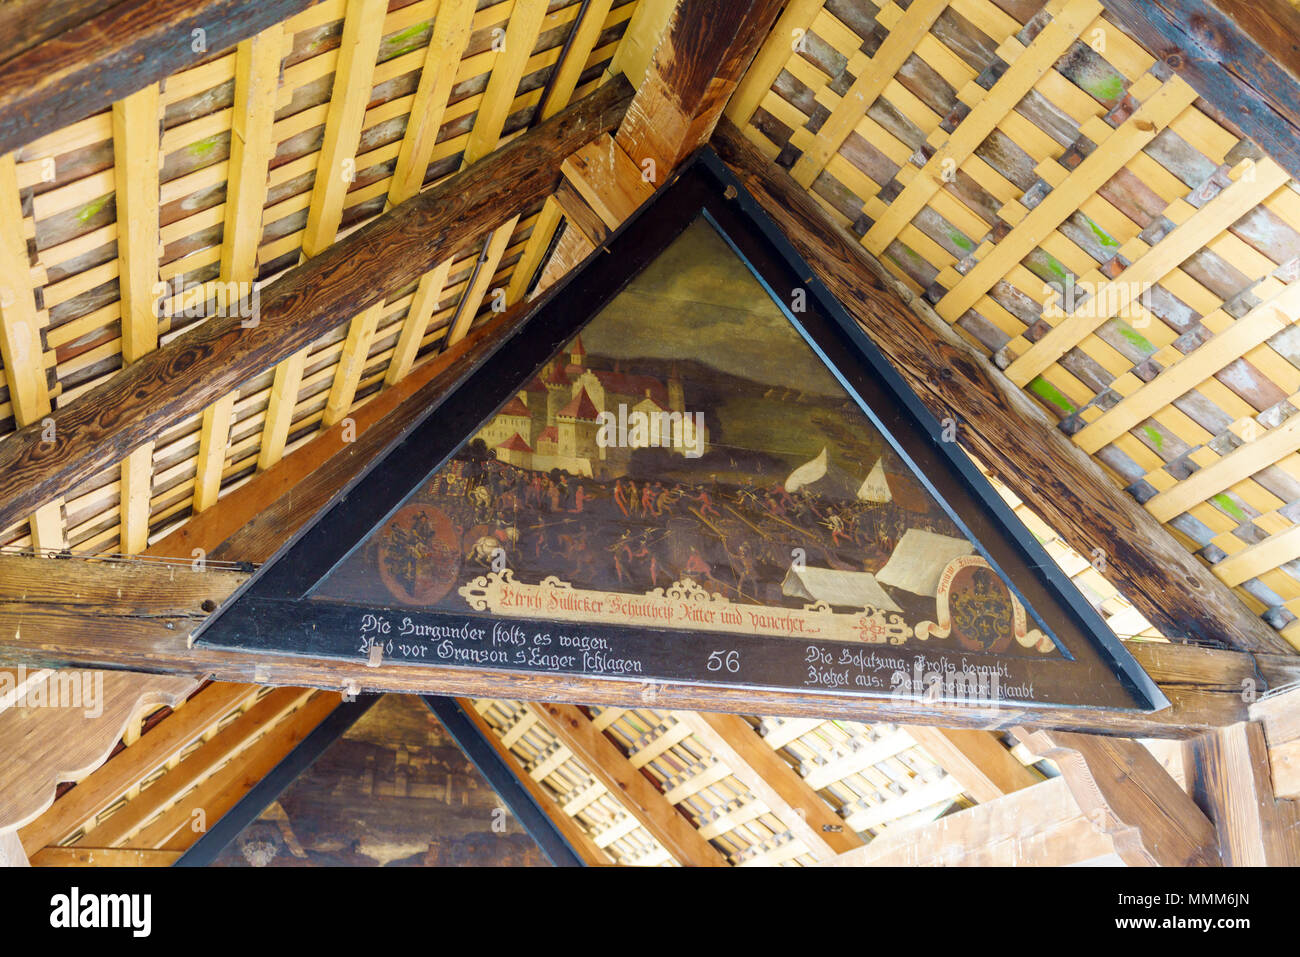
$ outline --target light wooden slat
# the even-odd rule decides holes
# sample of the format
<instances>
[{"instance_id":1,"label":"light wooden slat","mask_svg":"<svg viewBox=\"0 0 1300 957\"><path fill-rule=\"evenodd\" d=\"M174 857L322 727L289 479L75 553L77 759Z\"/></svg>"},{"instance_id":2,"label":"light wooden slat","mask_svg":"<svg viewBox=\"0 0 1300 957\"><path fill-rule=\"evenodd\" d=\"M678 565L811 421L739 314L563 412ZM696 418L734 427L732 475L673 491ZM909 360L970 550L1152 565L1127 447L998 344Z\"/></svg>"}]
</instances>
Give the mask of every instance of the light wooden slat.
<instances>
[{"instance_id":1,"label":"light wooden slat","mask_svg":"<svg viewBox=\"0 0 1300 957\"><path fill-rule=\"evenodd\" d=\"M267 171L274 149L272 132L284 39L282 27L277 25L238 45L235 60L235 89L221 259L221 276L227 281L250 283L256 278L256 256L261 237L263 210L267 194Z\"/></svg>"},{"instance_id":2,"label":"light wooden slat","mask_svg":"<svg viewBox=\"0 0 1300 957\"><path fill-rule=\"evenodd\" d=\"M493 232L486 246L485 253L479 263L473 281L464 294L458 308L456 316L446 338L444 348L454 345L463 339L468 332L488 291L498 265L506 249L520 216L516 215L504 223Z\"/></svg>"},{"instance_id":3,"label":"light wooden slat","mask_svg":"<svg viewBox=\"0 0 1300 957\"><path fill-rule=\"evenodd\" d=\"M971 797L982 803L992 801L1003 795L1038 784L1040 777L1020 763L992 732L917 726L907 726L905 730L941 767L957 780Z\"/></svg>"},{"instance_id":4,"label":"light wooden slat","mask_svg":"<svg viewBox=\"0 0 1300 957\"><path fill-rule=\"evenodd\" d=\"M690 728L695 737L766 805L790 831L819 860L827 860L863 844L862 840L794 769L764 741L743 718L735 715L713 713L675 712L676 717Z\"/></svg>"},{"instance_id":5,"label":"light wooden slat","mask_svg":"<svg viewBox=\"0 0 1300 957\"><path fill-rule=\"evenodd\" d=\"M370 98L377 55L382 33L387 0L350 0L344 25L334 82L302 246L304 257L315 256L334 241L342 216L345 197L356 171L354 165L366 106Z\"/></svg>"},{"instance_id":6,"label":"light wooden slat","mask_svg":"<svg viewBox=\"0 0 1300 957\"><path fill-rule=\"evenodd\" d=\"M1300 317L1300 281L1290 285L1193 351L1184 355L1160 374L1106 412L1075 435L1075 442L1087 452L1094 453L1139 423L1290 325Z\"/></svg>"},{"instance_id":7,"label":"light wooden slat","mask_svg":"<svg viewBox=\"0 0 1300 957\"><path fill-rule=\"evenodd\" d=\"M612 0L594 0L582 14L582 20L574 27L563 61L557 64L556 72L550 82L550 88L545 101L538 105L541 119L548 118L568 104L577 85L578 80L599 37L612 6Z\"/></svg>"},{"instance_id":8,"label":"light wooden slat","mask_svg":"<svg viewBox=\"0 0 1300 957\"><path fill-rule=\"evenodd\" d=\"M258 471L264 471L277 463L283 455L299 393L306 361L310 350L309 345L286 359L276 367L262 434L258 459Z\"/></svg>"},{"instance_id":9,"label":"light wooden slat","mask_svg":"<svg viewBox=\"0 0 1300 957\"><path fill-rule=\"evenodd\" d=\"M943 186L945 169L957 170L963 164L1069 48L1102 9L1098 0L1072 0L1065 8L1010 65L1008 69L894 200L862 239L864 246L875 255L880 255Z\"/></svg>"},{"instance_id":10,"label":"light wooden slat","mask_svg":"<svg viewBox=\"0 0 1300 957\"><path fill-rule=\"evenodd\" d=\"M989 289L1076 211L1079 198L1096 192L1158 134L1170 121L1194 102L1197 93L1185 83L1176 77L1166 83L1120 126L1103 139L1094 151L1036 206L938 302L936 312L948 322L954 322L972 308Z\"/></svg>"},{"instance_id":11,"label":"light wooden slat","mask_svg":"<svg viewBox=\"0 0 1300 957\"><path fill-rule=\"evenodd\" d=\"M351 408L360 379L383 307L383 303L378 303L365 310L351 321L345 342L337 365L321 423L322 429L328 428L343 418Z\"/></svg>"},{"instance_id":12,"label":"light wooden slat","mask_svg":"<svg viewBox=\"0 0 1300 957\"><path fill-rule=\"evenodd\" d=\"M835 154L861 118L879 97L938 18L948 6L948 0L915 0L892 29L873 57L857 54L850 59L849 69L856 74L857 78L818 131L813 141L793 167L791 174L799 184L807 188L824 168L831 155Z\"/></svg>"},{"instance_id":13,"label":"light wooden slat","mask_svg":"<svg viewBox=\"0 0 1300 957\"><path fill-rule=\"evenodd\" d=\"M116 755L78 782L77 787L57 799L42 815L21 830L23 845L31 856L59 842L95 817L136 784L153 774L173 757L207 731L209 727L258 690L253 684L213 683L186 702L129 748Z\"/></svg>"},{"instance_id":14,"label":"light wooden slat","mask_svg":"<svg viewBox=\"0 0 1300 957\"><path fill-rule=\"evenodd\" d=\"M476 0L441 0L434 22L432 34L393 176L389 189L389 205L395 205L420 190L430 162L462 55L469 38Z\"/></svg>"},{"instance_id":15,"label":"light wooden slat","mask_svg":"<svg viewBox=\"0 0 1300 957\"><path fill-rule=\"evenodd\" d=\"M1216 577L1229 586L1236 586L1263 573L1300 558L1300 524L1263 540L1223 559L1211 569Z\"/></svg>"},{"instance_id":16,"label":"light wooden slat","mask_svg":"<svg viewBox=\"0 0 1300 957\"><path fill-rule=\"evenodd\" d=\"M1276 463L1300 449L1300 416L1293 415L1279 426L1254 441L1242 445L1150 499L1145 507L1158 521L1167 522L1196 505L1229 488L1266 467Z\"/></svg>"},{"instance_id":17,"label":"light wooden slat","mask_svg":"<svg viewBox=\"0 0 1300 957\"><path fill-rule=\"evenodd\" d=\"M118 229L119 275L122 309L122 353L125 362L133 362L157 346L158 337L155 286L158 280L159 238L159 92L155 83L113 105L114 164Z\"/></svg>"},{"instance_id":18,"label":"light wooden slat","mask_svg":"<svg viewBox=\"0 0 1300 957\"><path fill-rule=\"evenodd\" d=\"M529 57L536 43L547 6L547 0L516 0L503 40L503 49L497 52L488 83L464 151L464 166L476 162L496 148L520 83Z\"/></svg>"},{"instance_id":19,"label":"light wooden slat","mask_svg":"<svg viewBox=\"0 0 1300 957\"><path fill-rule=\"evenodd\" d=\"M410 371L434 310L442 296L452 262L450 258L420 278L418 283L385 376L386 385L394 385Z\"/></svg>"},{"instance_id":20,"label":"light wooden slat","mask_svg":"<svg viewBox=\"0 0 1300 957\"><path fill-rule=\"evenodd\" d=\"M523 297L544 256L548 249L562 218L560 207L552 195L546 199L515 269L506 293L506 305L513 305Z\"/></svg>"},{"instance_id":21,"label":"light wooden slat","mask_svg":"<svg viewBox=\"0 0 1300 957\"><path fill-rule=\"evenodd\" d=\"M134 450L121 463L120 525L119 546L123 554L135 554L147 548L151 506L153 442L148 442Z\"/></svg>"},{"instance_id":22,"label":"light wooden slat","mask_svg":"<svg viewBox=\"0 0 1300 957\"><path fill-rule=\"evenodd\" d=\"M238 397L238 392L232 392L207 408L203 414L194 490L193 509L197 514L216 503L220 489L235 404Z\"/></svg>"},{"instance_id":23,"label":"light wooden slat","mask_svg":"<svg viewBox=\"0 0 1300 957\"><path fill-rule=\"evenodd\" d=\"M1258 164L1252 176L1242 176L1130 265L1114 281L1098 283L1093 298L1074 314L1063 319L1048 333L1008 366L1006 373L1017 385L1025 385L1115 314L1123 314L1140 297L1142 290L1163 279L1198 250L1205 246L1286 182L1287 173L1266 159ZM1089 282L1102 279L1098 273L1084 278Z\"/></svg>"},{"instance_id":24,"label":"light wooden slat","mask_svg":"<svg viewBox=\"0 0 1300 957\"><path fill-rule=\"evenodd\" d=\"M738 126L745 128L786 64L797 54L794 50L824 5L825 0L790 0L729 101L724 113Z\"/></svg>"},{"instance_id":25,"label":"light wooden slat","mask_svg":"<svg viewBox=\"0 0 1300 957\"><path fill-rule=\"evenodd\" d=\"M682 864L700 866L725 866L725 859L639 770L635 769L604 734L593 727L591 721L576 706L534 702L530 706L537 712L543 724L580 759L590 773L600 780L629 812Z\"/></svg>"}]
</instances>

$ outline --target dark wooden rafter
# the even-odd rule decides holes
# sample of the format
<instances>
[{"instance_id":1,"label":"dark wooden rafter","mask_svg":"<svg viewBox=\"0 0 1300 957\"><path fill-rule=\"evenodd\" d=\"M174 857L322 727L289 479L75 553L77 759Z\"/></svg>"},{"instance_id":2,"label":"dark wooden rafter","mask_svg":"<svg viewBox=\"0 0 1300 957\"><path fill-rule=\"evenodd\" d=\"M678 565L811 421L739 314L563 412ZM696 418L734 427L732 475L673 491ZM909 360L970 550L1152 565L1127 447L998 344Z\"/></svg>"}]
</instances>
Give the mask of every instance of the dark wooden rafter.
<instances>
[{"instance_id":1,"label":"dark wooden rafter","mask_svg":"<svg viewBox=\"0 0 1300 957\"><path fill-rule=\"evenodd\" d=\"M1213 109L1237 127L1294 176L1300 176L1300 11L1285 0L1101 0L1113 23L1182 76Z\"/></svg>"},{"instance_id":2,"label":"dark wooden rafter","mask_svg":"<svg viewBox=\"0 0 1300 957\"><path fill-rule=\"evenodd\" d=\"M712 141L722 158L813 269L816 277L858 322L938 420L958 423L957 439L1082 555L1105 558L1097 566L1149 620L1166 635L1207 644L1227 643L1246 650L1293 654L1290 644L1242 605L1238 598L1105 474L1101 467L1056 430L1041 410L994 366L939 319L931 322L905 304L899 289L855 239L836 226L789 174L771 163L725 118Z\"/></svg>"},{"instance_id":3,"label":"dark wooden rafter","mask_svg":"<svg viewBox=\"0 0 1300 957\"><path fill-rule=\"evenodd\" d=\"M250 378L275 366L339 324L342 317L354 316L417 279L458 250L553 193L560 179L560 163L580 146L616 126L631 100L631 87L619 77L461 173L399 205L283 276L261 293L260 315L246 327L238 316L212 318L141 358L113 378L52 414L55 441L47 442L39 422L8 437L0 446L0 527L8 526L125 455L170 424L197 413Z\"/></svg>"},{"instance_id":4,"label":"dark wooden rafter","mask_svg":"<svg viewBox=\"0 0 1300 957\"><path fill-rule=\"evenodd\" d=\"M20 35L12 41L4 30L0 58L0 155L79 120L148 85L209 58L312 5L318 0L170 0L120 0L116 2L75 1L41 4L46 10L33 10L36 4L24 2L0 19L0 26L33 24L42 38L34 43Z\"/></svg>"}]
</instances>

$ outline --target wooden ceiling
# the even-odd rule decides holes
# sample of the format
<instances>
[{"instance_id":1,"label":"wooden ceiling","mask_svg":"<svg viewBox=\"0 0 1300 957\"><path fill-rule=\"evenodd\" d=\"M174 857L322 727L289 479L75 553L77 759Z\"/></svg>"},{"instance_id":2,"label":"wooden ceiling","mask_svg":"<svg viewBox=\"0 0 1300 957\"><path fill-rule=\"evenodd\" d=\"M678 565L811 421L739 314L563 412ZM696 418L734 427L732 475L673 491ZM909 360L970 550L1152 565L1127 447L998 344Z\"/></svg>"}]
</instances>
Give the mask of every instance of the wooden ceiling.
<instances>
[{"instance_id":1,"label":"wooden ceiling","mask_svg":"<svg viewBox=\"0 0 1300 957\"><path fill-rule=\"evenodd\" d=\"M915 313L951 329L1128 495L1287 643L1300 648L1300 351L1292 324L1300 314L1300 205L1288 156L1272 159L1093 0L789 0L725 108L740 133L892 277ZM400 237L391 208L429 208L518 137L619 74L665 103L650 62L675 6L670 0L416 0L321 0L254 35L28 142L0 128L12 151L0 156L0 312L4 369L0 429L0 454L12 453L51 417L105 386L134 381L129 370L200 326L180 293L157 322L157 283L238 282L312 290L357 249L369 223ZM1010 738L978 730L958 748L948 732L815 719L747 718L723 728L708 715L645 707L580 709L485 697L470 708L557 813L575 822L593 859L645 863L808 863L830 859L894 826L981 803L1040 779L1035 756ZM340 296L310 322L313 336L179 416L155 422L143 446L107 432L103 462L0 533L0 546L98 555L214 548L231 535L218 506L297 455L301 480L329 460L312 438L337 435L350 418L363 433L508 327L493 306L524 304L535 276L552 283L593 247L572 197L539 195L395 285L376 275L382 298L353 311ZM228 786L240 767L265 767L286 743L329 711L336 696L219 682L174 711L134 713L118 754L64 795L23 835L29 854L76 859L76 845L178 854L184 803ZM1117 593L1105 559L1072 548L1007 492L1121 634L1157 638L1159 633ZM1154 290L1130 317L1053 314L1045 284L1073 279L1127 294L1137 282ZM672 141L634 110L615 138L675 167L692 130L670 124ZM1044 828L1067 835L1087 811L1053 782L1037 785ZM806 829L809 808L849 825L833 842ZM1004 770L1003 784L970 777L975 752ZM628 798L618 781L629 766L654 792ZM265 737L253 732L252 709L275 713ZM1157 678L1189 679L1181 658ZM1199 688L1177 705L1203 715ZM882 861L905 852L887 841L874 845Z\"/></svg>"}]
</instances>

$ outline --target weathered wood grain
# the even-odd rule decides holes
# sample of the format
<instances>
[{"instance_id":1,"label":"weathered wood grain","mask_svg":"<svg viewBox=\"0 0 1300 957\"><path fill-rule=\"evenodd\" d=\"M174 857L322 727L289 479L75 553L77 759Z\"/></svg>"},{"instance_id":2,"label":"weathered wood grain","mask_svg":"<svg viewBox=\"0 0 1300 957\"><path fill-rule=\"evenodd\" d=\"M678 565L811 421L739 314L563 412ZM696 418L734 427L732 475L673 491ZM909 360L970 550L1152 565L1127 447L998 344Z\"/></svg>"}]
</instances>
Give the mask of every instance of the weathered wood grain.
<instances>
[{"instance_id":1,"label":"weathered wood grain","mask_svg":"<svg viewBox=\"0 0 1300 957\"><path fill-rule=\"evenodd\" d=\"M168 425L201 410L251 377L271 368L341 322L408 285L470 241L551 194L560 180L560 163L578 147L615 127L631 99L630 87L620 77L449 180L406 201L283 276L262 292L260 314L254 321L234 316L212 318L131 364L125 371L53 413L55 442L44 442L39 422L0 442L0 527L4 527L129 453Z\"/></svg>"},{"instance_id":2,"label":"weathered wood grain","mask_svg":"<svg viewBox=\"0 0 1300 957\"><path fill-rule=\"evenodd\" d=\"M89 115L151 83L196 64L314 4L318 0L260 0L255 4L236 0L123 0L113 4L84 2L75 5L42 27L44 39L5 60L0 77L0 153L7 152Z\"/></svg>"},{"instance_id":3,"label":"weathered wood grain","mask_svg":"<svg viewBox=\"0 0 1300 957\"><path fill-rule=\"evenodd\" d=\"M1300 52L1294 39L1300 31L1300 11L1283 0L1102 0L1111 21L1185 78L1206 102L1239 128L1296 177L1300 175Z\"/></svg>"},{"instance_id":4,"label":"weathered wood grain","mask_svg":"<svg viewBox=\"0 0 1300 957\"><path fill-rule=\"evenodd\" d=\"M1238 597L1105 475L1100 466L1058 432L1034 403L986 359L937 318L930 322L904 304L897 286L887 282L884 271L851 236L842 231L786 173L769 162L725 119L713 140L714 147L816 272L816 276L864 329L937 419L959 422L958 440L1083 556L1104 555L1105 574L1142 613L1167 636L1209 644L1226 643L1249 650L1291 653L1289 644L1243 605Z\"/></svg>"}]
</instances>

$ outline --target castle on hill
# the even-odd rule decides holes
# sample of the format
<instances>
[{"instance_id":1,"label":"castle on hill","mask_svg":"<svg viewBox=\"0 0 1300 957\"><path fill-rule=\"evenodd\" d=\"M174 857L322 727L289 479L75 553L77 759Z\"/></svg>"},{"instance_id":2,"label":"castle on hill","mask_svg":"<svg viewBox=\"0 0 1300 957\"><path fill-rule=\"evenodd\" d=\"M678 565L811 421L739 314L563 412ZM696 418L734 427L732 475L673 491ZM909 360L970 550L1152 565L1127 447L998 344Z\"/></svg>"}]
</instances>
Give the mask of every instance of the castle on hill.
<instances>
[{"instance_id":1,"label":"castle on hill","mask_svg":"<svg viewBox=\"0 0 1300 957\"><path fill-rule=\"evenodd\" d=\"M632 452L639 447L664 446L679 454L698 456L707 446L708 430L686 414L683 385L675 366L666 382L654 376L591 368L579 336L565 352L550 362L477 433L501 461L538 472L557 468L571 474L597 478L616 478L627 473ZM624 421L678 422L676 429L623 430L621 442L601 441L602 424L620 418Z\"/></svg>"}]
</instances>

